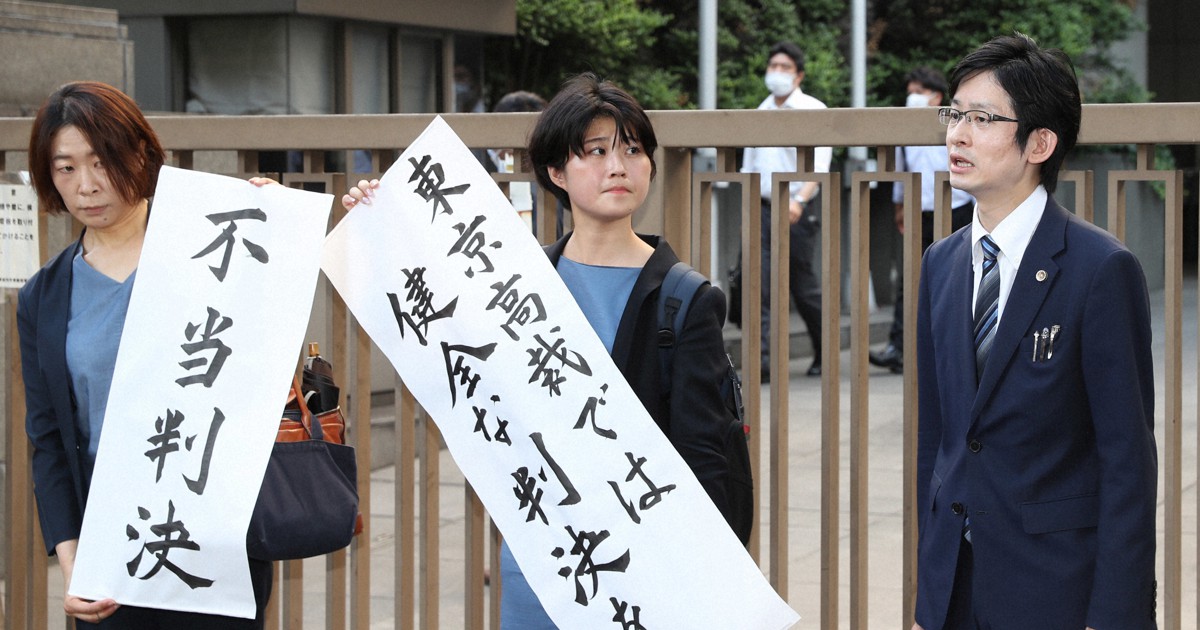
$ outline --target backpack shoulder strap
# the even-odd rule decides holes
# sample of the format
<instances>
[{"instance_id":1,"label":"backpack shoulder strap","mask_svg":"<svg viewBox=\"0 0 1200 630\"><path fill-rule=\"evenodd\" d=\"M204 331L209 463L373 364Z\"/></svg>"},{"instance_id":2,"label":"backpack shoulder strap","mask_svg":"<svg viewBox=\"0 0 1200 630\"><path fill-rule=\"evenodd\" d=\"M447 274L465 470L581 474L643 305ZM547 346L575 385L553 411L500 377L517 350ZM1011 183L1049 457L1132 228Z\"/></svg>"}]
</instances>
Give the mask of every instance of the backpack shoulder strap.
<instances>
[{"instance_id":1,"label":"backpack shoulder strap","mask_svg":"<svg viewBox=\"0 0 1200 630\"><path fill-rule=\"evenodd\" d=\"M682 330L691 303L701 288L710 283L705 277L685 262L676 262L668 272L660 288L657 310L658 316L658 343L661 363L660 376L661 384L660 391L665 396L669 396L671 385L672 357L678 332Z\"/></svg>"}]
</instances>

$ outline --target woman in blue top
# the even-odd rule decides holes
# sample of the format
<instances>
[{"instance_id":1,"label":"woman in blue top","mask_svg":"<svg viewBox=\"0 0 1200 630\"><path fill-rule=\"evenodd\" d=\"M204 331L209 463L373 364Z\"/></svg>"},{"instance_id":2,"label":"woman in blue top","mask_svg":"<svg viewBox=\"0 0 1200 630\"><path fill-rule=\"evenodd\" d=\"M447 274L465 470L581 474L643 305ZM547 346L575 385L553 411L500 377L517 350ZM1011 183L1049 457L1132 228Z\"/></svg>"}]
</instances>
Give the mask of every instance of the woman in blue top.
<instances>
[{"instance_id":1,"label":"woman in blue top","mask_svg":"<svg viewBox=\"0 0 1200 630\"><path fill-rule=\"evenodd\" d=\"M29 166L41 208L51 213L69 212L84 228L80 238L38 271L19 292L18 319L21 357L26 396L26 429L33 447L32 473L41 527L48 553L57 555L66 587L70 582L113 371L148 220L150 202L165 155L157 137L133 100L115 88L101 83L81 82L64 85L52 94L36 115L30 141ZM271 584L270 563L249 560L259 618L252 620L118 605L113 599L90 601L66 594L63 608L79 627L154 629L209 628L261 628Z\"/></svg>"},{"instance_id":2,"label":"woman in blue top","mask_svg":"<svg viewBox=\"0 0 1200 630\"><path fill-rule=\"evenodd\" d=\"M542 113L529 139L528 156L540 186L551 191L572 214L574 230L546 250L563 280L635 393L695 474L727 521L730 516L725 490L726 466L722 445L730 417L719 389L729 370L721 333L726 301L720 290L707 284L694 299L682 330L677 332L669 397L661 393L657 300L664 275L679 259L660 237L635 234L632 216L645 202L655 171L654 152L658 145L649 118L634 98L613 84L586 73L569 81ZM555 627L525 580L506 544L502 550L501 629L524 630ZM342 199L349 209L377 188L377 182L362 181Z\"/></svg>"}]
</instances>

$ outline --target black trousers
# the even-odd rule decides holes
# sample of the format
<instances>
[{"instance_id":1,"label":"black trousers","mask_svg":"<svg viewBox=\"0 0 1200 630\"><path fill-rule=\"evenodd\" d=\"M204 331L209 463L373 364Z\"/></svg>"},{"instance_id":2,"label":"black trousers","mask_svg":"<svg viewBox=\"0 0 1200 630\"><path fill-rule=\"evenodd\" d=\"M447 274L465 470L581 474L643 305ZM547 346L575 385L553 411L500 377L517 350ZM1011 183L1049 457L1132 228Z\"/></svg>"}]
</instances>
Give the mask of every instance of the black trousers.
<instances>
[{"instance_id":1,"label":"black trousers","mask_svg":"<svg viewBox=\"0 0 1200 630\"><path fill-rule=\"evenodd\" d=\"M889 342L899 350L903 352L903 331L904 327L903 314L904 289L902 280L897 286L893 322L889 334ZM971 223L973 216L973 203L968 203L952 209L951 214L952 223L951 232L955 231ZM933 212L922 212L922 255L931 245L933 241Z\"/></svg>"},{"instance_id":2,"label":"black trousers","mask_svg":"<svg viewBox=\"0 0 1200 630\"><path fill-rule=\"evenodd\" d=\"M265 608L270 597L272 582L271 562L249 559L249 566L256 606L256 619L251 619L123 605L110 617L97 624L75 619L75 627L79 630L96 628L106 630L261 630L265 624Z\"/></svg>"},{"instance_id":3,"label":"black trousers","mask_svg":"<svg viewBox=\"0 0 1200 630\"><path fill-rule=\"evenodd\" d=\"M820 237L820 217L818 204L810 202L806 210L797 223L789 225L789 287L791 296L808 331L814 352L814 363L821 364L821 282L815 268L815 250ZM761 350L763 366L767 365L770 349L770 263L771 259L770 218L770 201L763 198L761 204L762 222L761 243L762 259Z\"/></svg>"}]
</instances>

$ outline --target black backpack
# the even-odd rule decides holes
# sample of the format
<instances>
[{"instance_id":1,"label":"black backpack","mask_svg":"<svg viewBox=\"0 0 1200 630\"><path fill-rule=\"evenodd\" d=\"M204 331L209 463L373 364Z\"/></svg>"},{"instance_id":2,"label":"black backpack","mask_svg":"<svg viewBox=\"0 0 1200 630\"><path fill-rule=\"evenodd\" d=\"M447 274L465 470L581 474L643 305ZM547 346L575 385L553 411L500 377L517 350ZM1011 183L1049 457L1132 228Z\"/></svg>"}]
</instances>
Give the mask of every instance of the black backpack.
<instances>
[{"instance_id":1,"label":"black backpack","mask_svg":"<svg viewBox=\"0 0 1200 630\"><path fill-rule=\"evenodd\" d=\"M727 353L728 373L721 385L721 392L729 419L724 438L723 451L727 464L726 491L730 512L727 516L730 526L744 545L748 544L754 521L753 481L748 444L749 426L745 423L740 380ZM710 283L707 279L684 262L676 262L667 273L659 293L658 306L661 392L669 400L671 388L671 374L677 329L682 330L690 304L701 288Z\"/></svg>"}]
</instances>

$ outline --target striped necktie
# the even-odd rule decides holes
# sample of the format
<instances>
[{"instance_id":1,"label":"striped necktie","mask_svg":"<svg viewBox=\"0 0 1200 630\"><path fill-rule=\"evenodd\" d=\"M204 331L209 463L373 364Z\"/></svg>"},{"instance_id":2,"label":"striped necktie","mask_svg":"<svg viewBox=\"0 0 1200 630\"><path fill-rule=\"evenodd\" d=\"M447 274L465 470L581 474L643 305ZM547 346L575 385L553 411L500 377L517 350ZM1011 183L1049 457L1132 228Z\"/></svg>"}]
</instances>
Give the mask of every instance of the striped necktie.
<instances>
[{"instance_id":1,"label":"striped necktie","mask_svg":"<svg viewBox=\"0 0 1200 630\"><path fill-rule=\"evenodd\" d=\"M984 235L981 241L983 252L982 274L977 295L974 316L974 338L977 373L977 379L981 376L995 336L998 317L999 275L997 259L1000 250L990 235Z\"/></svg>"}]
</instances>

